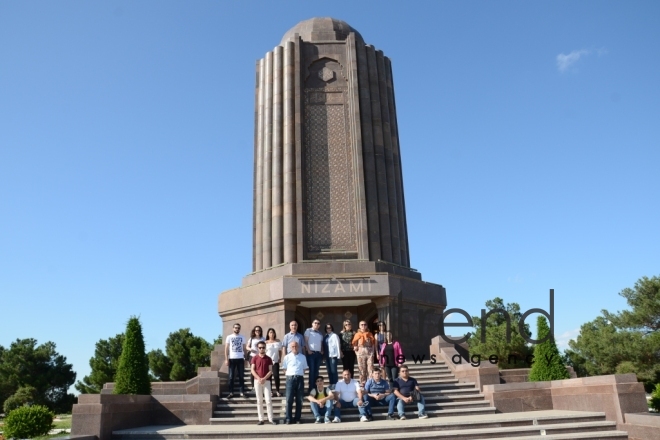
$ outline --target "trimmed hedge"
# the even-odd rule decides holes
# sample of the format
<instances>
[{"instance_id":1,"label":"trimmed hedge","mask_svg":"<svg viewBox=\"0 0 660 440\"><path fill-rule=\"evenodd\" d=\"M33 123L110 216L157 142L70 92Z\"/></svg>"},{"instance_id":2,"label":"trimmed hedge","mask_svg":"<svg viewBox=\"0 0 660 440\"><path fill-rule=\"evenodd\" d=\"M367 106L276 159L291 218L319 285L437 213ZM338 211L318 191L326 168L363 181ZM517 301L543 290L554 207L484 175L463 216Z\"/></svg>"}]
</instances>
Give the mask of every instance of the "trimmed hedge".
<instances>
[{"instance_id":1,"label":"trimmed hedge","mask_svg":"<svg viewBox=\"0 0 660 440\"><path fill-rule=\"evenodd\" d=\"M53 421L54 415L47 407L40 405L22 406L10 412L5 419L3 430L3 436L6 438L14 438L21 439L32 438L38 436L47 435L49 431L53 428Z\"/></svg>"},{"instance_id":2,"label":"trimmed hedge","mask_svg":"<svg viewBox=\"0 0 660 440\"><path fill-rule=\"evenodd\" d=\"M149 370L148 359L145 352L145 348L141 325L138 317L132 316L128 322L125 337L116 375L115 383L114 394L136 394L147 395L151 394L151 384L149 376Z\"/></svg>"}]
</instances>

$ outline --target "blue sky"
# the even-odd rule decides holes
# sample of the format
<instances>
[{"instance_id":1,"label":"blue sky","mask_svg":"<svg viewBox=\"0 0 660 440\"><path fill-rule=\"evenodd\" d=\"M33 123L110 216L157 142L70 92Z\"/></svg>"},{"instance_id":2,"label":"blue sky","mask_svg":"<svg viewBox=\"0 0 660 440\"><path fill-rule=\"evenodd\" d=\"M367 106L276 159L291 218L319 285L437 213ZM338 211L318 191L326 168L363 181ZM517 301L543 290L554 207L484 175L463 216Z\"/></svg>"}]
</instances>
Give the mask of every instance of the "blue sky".
<instances>
[{"instance_id":1,"label":"blue sky","mask_svg":"<svg viewBox=\"0 0 660 440\"><path fill-rule=\"evenodd\" d=\"M556 334L561 344L602 309L621 310L626 302L616 294L642 276L660 275L660 204L657 197L660 186L660 4L656 2L154 2L0 2L0 344L6 346L18 337L53 341L83 378L96 341L122 332L130 315L141 315L147 348L163 348L167 334L184 326L211 341L219 332L217 293L239 285L242 276L251 271L251 246L254 62L275 46L290 27L312 16L333 16L346 21L393 61L412 264L429 281L445 285L450 307L461 307L476 316L486 300L499 296L522 307L548 309L548 289L555 288Z\"/></svg>"}]
</instances>

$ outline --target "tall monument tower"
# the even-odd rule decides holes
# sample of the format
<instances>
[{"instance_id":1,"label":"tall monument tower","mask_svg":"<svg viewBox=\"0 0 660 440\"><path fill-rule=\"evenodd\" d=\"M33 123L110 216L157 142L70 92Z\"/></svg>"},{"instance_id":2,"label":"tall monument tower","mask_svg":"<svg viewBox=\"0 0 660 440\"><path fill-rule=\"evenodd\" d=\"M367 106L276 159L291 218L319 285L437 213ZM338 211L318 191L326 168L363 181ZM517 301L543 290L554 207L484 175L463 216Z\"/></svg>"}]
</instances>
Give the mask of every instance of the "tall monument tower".
<instances>
[{"instance_id":1,"label":"tall monument tower","mask_svg":"<svg viewBox=\"0 0 660 440\"><path fill-rule=\"evenodd\" d=\"M315 18L299 23L287 32L278 46L256 64L253 227L253 272L245 277L241 287L224 292L219 296L219 312L227 332L236 320L248 327L258 324L265 328L273 327L281 334L288 330L288 321L296 319L304 330L314 318L331 323L340 331L343 319L375 321L384 321L406 346L420 353L426 352L432 336L437 334L438 322L446 305L445 291L442 286L421 281L421 274L410 268L406 214L391 62L382 52L365 43L361 35L345 22L331 18Z\"/></svg>"}]
</instances>

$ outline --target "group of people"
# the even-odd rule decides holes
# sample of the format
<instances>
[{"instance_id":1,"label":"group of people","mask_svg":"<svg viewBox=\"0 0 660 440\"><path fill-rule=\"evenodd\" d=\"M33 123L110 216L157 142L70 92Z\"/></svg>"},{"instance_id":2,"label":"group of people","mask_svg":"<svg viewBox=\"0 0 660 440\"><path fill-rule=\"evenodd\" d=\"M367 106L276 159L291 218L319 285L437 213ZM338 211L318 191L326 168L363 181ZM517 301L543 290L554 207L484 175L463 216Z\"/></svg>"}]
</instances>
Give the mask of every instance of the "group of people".
<instances>
[{"instance_id":1,"label":"group of people","mask_svg":"<svg viewBox=\"0 0 660 440\"><path fill-rule=\"evenodd\" d=\"M324 335L320 329L320 320L314 320L311 327L301 334L296 321L290 321L289 331L280 342L274 329L269 328L264 338L261 326L255 326L247 340L240 333L241 327L238 323L233 325L233 333L224 340L226 364L229 368L229 398L234 398L234 381L238 379L240 396L245 397L244 369L245 361L250 363L251 380L257 401L258 426L264 424L263 403L266 403L268 423L273 424L272 395L280 397L280 369L285 372L286 415L285 424L301 423L301 417L304 389L304 371L308 370L307 398L317 423L341 423L341 408L358 408L361 421L373 421L371 406L388 406L387 420L394 420L395 406L400 420L405 420L405 404L417 403L419 418L426 418L424 398L416 380L410 376L400 344L394 340L391 332L387 331L384 323L379 321L376 335L370 332L365 321L360 321L358 331L353 331L351 320L344 321L342 331L337 336L332 325L326 323ZM329 387L325 385L325 378L319 375L319 368L324 361L328 372ZM352 379L356 362L359 370L359 380ZM343 370L339 381L338 366L341 361ZM381 368L373 367L376 359ZM295 401L295 414L291 413Z\"/></svg>"}]
</instances>

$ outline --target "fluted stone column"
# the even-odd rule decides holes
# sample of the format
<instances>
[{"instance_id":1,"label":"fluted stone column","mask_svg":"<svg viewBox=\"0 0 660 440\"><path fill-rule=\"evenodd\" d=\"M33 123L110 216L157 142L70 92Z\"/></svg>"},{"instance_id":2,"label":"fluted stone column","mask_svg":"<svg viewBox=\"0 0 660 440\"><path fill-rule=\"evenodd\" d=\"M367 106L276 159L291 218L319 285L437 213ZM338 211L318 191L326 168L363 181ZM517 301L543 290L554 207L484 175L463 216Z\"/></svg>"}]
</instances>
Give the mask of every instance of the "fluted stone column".
<instances>
[{"instance_id":1,"label":"fluted stone column","mask_svg":"<svg viewBox=\"0 0 660 440\"><path fill-rule=\"evenodd\" d=\"M272 265L280 265L283 261L283 144L283 51L281 46L277 46L274 51L273 70L273 147L272 170L272 232L271 236L272 240Z\"/></svg>"},{"instance_id":2,"label":"fluted stone column","mask_svg":"<svg viewBox=\"0 0 660 440\"><path fill-rule=\"evenodd\" d=\"M255 242L254 247L253 266L253 270L257 271L263 269L263 260L262 256L263 250L262 244L263 236L262 226L263 220L263 131L264 105L265 83L265 62L262 58L258 65L258 77L257 110L257 124L255 136L255 150L256 148L255 160L256 164L255 169L255 198L254 202L255 206L255 214L254 219L255 225L254 238Z\"/></svg>"},{"instance_id":3,"label":"fluted stone column","mask_svg":"<svg viewBox=\"0 0 660 440\"><path fill-rule=\"evenodd\" d=\"M273 52L267 52L265 63L266 71L264 113L264 129L263 153L264 157L263 176L263 196L262 249L263 268L271 267L272 263L272 148L273 92Z\"/></svg>"},{"instance_id":4,"label":"fluted stone column","mask_svg":"<svg viewBox=\"0 0 660 440\"><path fill-rule=\"evenodd\" d=\"M295 95L294 42L287 42L284 48L283 89L283 127L284 133L283 137L284 147L283 157L284 181L283 210L283 226L284 262L289 263L297 261L296 237L297 238L296 226L295 183L296 185L295 162Z\"/></svg>"}]
</instances>

